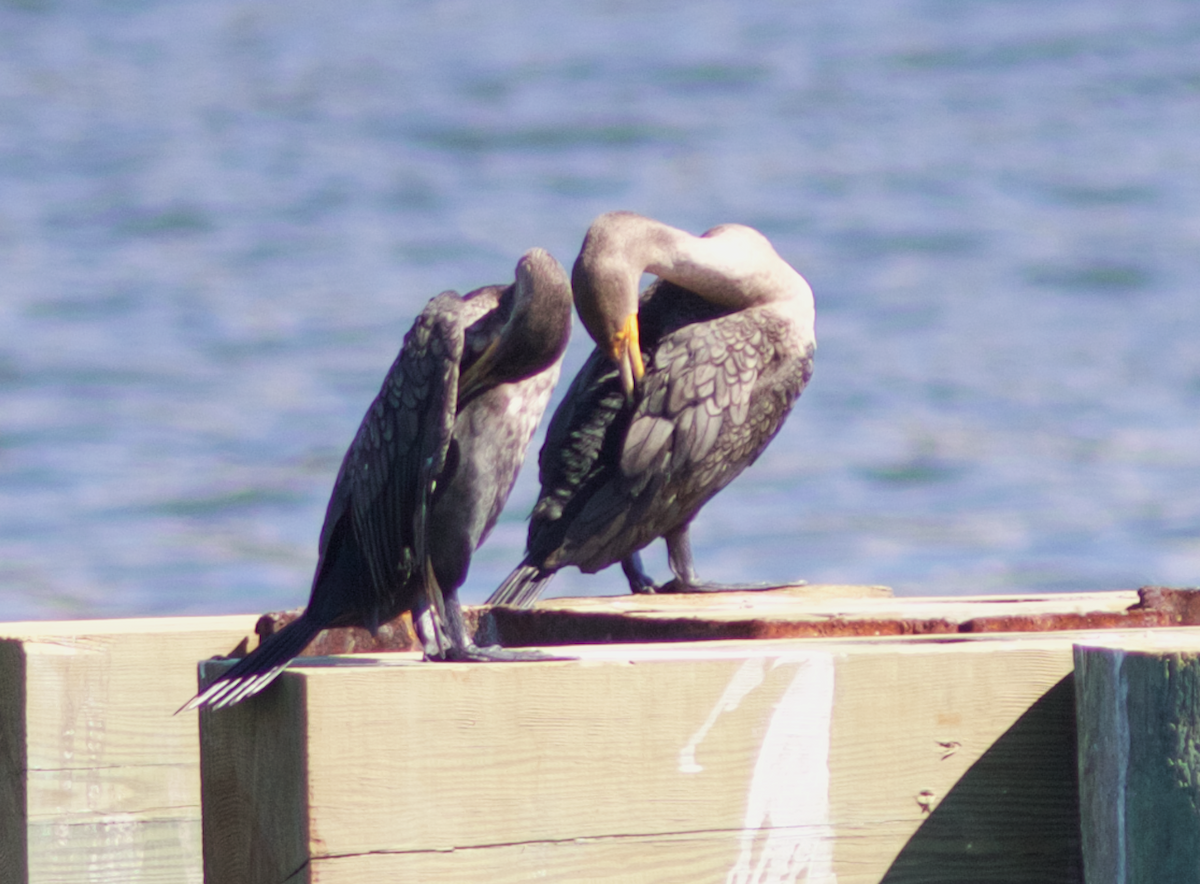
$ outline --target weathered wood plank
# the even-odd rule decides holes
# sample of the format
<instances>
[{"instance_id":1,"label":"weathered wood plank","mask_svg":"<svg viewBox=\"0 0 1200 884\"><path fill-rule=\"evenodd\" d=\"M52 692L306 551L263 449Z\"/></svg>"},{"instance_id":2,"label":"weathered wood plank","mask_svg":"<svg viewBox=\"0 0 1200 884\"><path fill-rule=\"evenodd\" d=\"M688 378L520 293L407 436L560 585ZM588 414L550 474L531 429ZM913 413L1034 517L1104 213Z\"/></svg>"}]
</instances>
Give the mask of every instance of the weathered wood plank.
<instances>
[{"instance_id":1,"label":"weathered wood plank","mask_svg":"<svg viewBox=\"0 0 1200 884\"><path fill-rule=\"evenodd\" d=\"M760 637L791 628L947 632L949 641L806 642L833 660L835 695L827 725L829 837L789 840L783 818L809 819L820 807L772 803L771 794L749 788L769 740L813 742L794 699L806 696L794 643L727 643L578 649L579 663L553 664L568 675L538 669L529 697L518 667L422 666L407 658L399 682L378 695L372 674L347 661L313 661L256 705L214 714L209 759L227 758L204 777L206 802L236 820L264 809L229 855L278 844L231 880L350 879L357 869L403 869L432 880L525 880L541 875L572 880L630 880L629 845L646 844L635 873L647 880L725 878L746 842L753 862L832 842L832 866L843 881L1077 881L1073 766L1062 763L1071 685L1061 680L1061 643L1079 636L992 641L992 652L1014 649L1025 663L971 663L961 640L995 629L1195 622L1199 605L1191 594L1167 591L963 599L888 599L872 587L846 599L841 588L812 589L720 596L554 600L543 610L570 619L601 612L655 631L704 625L708 638L749 621ZM233 650L253 617L0 624L0 722L0 881L199 881L200 859L196 723L171 714L194 690L194 660ZM357 788L375 806L409 802L407 842L368 821L356 843L335 821L359 819ZM690 721L697 774L668 778L669 756L646 747L677 744ZM511 821L498 840L481 839L479 819L499 815ZM510 790L480 790L458 774L463 756L483 759L466 765L467 778L505 781ZM486 730L511 713L519 724L471 743L459 730ZM310 758L310 747L328 744L358 755L357 776L328 747ZM247 734L278 753L228 753ZM733 796L692 788L715 770ZM363 636L330 633L327 647L363 648ZM384 717L358 748L362 709ZM987 748L949 735L956 731L999 734ZM597 783L581 789L544 782L590 776L597 758ZM348 668L368 687L343 694L339 680ZM741 678L753 683L742 700L718 702ZM345 788L309 788L314 769L318 779L340 778ZM539 830L535 817L553 819L566 836ZM271 696L282 704L274 722L261 711ZM442 824L456 811L466 806L466 823ZM1037 647L1050 655L1039 665L1029 663ZM797 763L784 751L773 770ZM407 624L399 623L390 641L403 641ZM517 746L510 766L502 747ZM720 761L701 758L716 745ZM1021 692L1041 688L1040 700Z\"/></svg>"},{"instance_id":2,"label":"weathered wood plank","mask_svg":"<svg viewBox=\"0 0 1200 884\"><path fill-rule=\"evenodd\" d=\"M254 616L0 624L0 825L0 881L43 884L90 882L200 882L202 875L200 828L199 753L197 724L192 716L174 716L175 710L194 693L196 660L232 651L253 629Z\"/></svg>"},{"instance_id":3,"label":"weathered wood plank","mask_svg":"<svg viewBox=\"0 0 1200 884\"><path fill-rule=\"evenodd\" d=\"M208 882L398 880L760 881L917 882L1080 882L1071 637L1038 635L1025 638L810 640L572 647L576 661L503 665L423 664L404 654L300 663L259 699L203 717L203 775L227 797L204 808ZM299 777L298 793L282 786Z\"/></svg>"},{"instance_id":4,"label":"weathered wood plank","mask_svg":"<svg viewBox=\"0 0 1200 884\"><path fill-rule=\"evenodd\" d=\"M24 654L19 644L0 641L0 867L14 884L24 884L28 878L26 761L27 749L25 709L26 705L26 671Z\"/></svg>"},{"instance_id":5,"label":"weathered wood plank","mask_svg":"<svg viewBox=\"0 0 1200 884\"><path fill-rule=\"evenodd\" d=\"M759 592L730 592L698 598L693 595L652 595L550 599L528 609L497 607L480 612L478 642L512 646L593 643L909 635L931 635L1139 628L1200 624L1200 592L1147 586L1135 591L987 596L893 598L887 587L818 585Z\"/></svg>"},{"instance_id":6,"label":"weathered wood plank","mask_svg":"<svg viewBox=\"0 0 1200 884\"><path fill-rule=\"evenodd\" d=\"M200 715L201 795L206 822L203 831L204 881L282 881L305 866L310 835L307 816L307 723L302 712L307 706L305 681L285 677L251 702L218 711L202 710ZM222 739L230 730L261 751L230 753ZM353 752L358 736L347 730L340 741L347 752ZM370 766L370 758L362 755L363 766Z\"/></svg>"},{"instance_id":7,"label":"weathered wood plank","mask_svg":"<svg viewBox=\"0 0 1200 884\"><path fill-rule=\"evenodd\" d=\"M1169 881L1178 884L1200 881L1200 630L1151 631L1136 636L1106 637L1077 646L1079 761L1081 776L1081 817L1084 854L1088 884L1107 884Z\"/></svg>"},{"instance_id":8,"label":"weathered wood plank","mask_svg":"<svg viewBox=\"0 0 1200 884\"><path fill-rule=\"evenodd\" d=\"M530 609L465 607L466 626L480 644L523 646L624 642L637 643L698 640L857 637L1148 628L1200 624L1200 591L1149 586L1127 591L984 596L893 598L889 587L873 585L816 584L714 594L630 595L549 599ZM324 630L301 656L420 650L407 613L384 625L374 637L361 627ZM300 615L302 609L264 614L255 628L260 637L272 634Z\"/></svg>"},{"instance_id":9,"label":"weathered wood plank","mask_svg":"<svg viewBox=\"0 0 1200 884\"><path fill-rule=\"evenodd\" d=\"M287 884L360 884L367 881L418 881L424 884L455 884L480 881L508 883L547 881L575 884L692 884L730 880L731 884L747 884L755 880L752 869L728 878L712 873L740 850L740 833L724 831L531 843L439 852L369 854L315 859L310 867L287 880ZM782 880L806 881L803 874L794 879L775 876L756 879L768 884Z\"/></svg>"}]
</instances>

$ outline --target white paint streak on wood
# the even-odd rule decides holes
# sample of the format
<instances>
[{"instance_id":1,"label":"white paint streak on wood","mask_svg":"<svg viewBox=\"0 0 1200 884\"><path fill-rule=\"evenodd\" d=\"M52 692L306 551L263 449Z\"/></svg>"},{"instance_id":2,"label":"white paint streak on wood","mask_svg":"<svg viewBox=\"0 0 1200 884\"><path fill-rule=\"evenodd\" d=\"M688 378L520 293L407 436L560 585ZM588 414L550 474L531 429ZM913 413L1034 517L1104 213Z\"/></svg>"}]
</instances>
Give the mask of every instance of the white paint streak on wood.
<instances>
[{"instance_id":1,"label":"white paint streak on wood","mask_svg":"<svg viewBox=\"0 0 1200 884\"><path fill-rule=\"evenodd\" d=\"M679 769L681 773L698 773L703 771L703 767L696 762L696 748L704 739L720 715L726 712L735 711L747 694L762 684L765 670L765 659L761 657L752 657L747 659L734 675L717 703L713 708L705 721L679 752Z\"/></svg>"},{"instance_id":2,"label":"white paint streak on wood","mask_svg":"<svg viewBox=\"0 0 1200 884\"><path fill-rule=\"evenodd\" d=\"M570 661L503 665L421 664L416 654L299 664L254 702L204 718L206 783L224 799L205 802L205 836L223 865L211 882L279 884L301 866L320 884L415 880L436 884L483 881L507 884L534 880L653 884L835 884L878 884L894 865L906 880L1071 880L1074 858L1067 839L1078 838L1065 763L1047 780L1047 765L1022 747L1070 759L1075 723L1059 689L1049 710L1037 706L1072 670L1072 643L1099 633L1020 636L984 633L943 638L774 640L556 647ZM914 799L925 791L946 797L1001 738L1008 741L1001 771L982 764L957 792L957 807L975 828L925 827L930 817ZM1034 708L1033 722L1012 727ZM345 750L346 734L354 736L355 752Z\"/></svg>"},{"instance_id":3,"label":"white paint streak on wood","mask_svg":"<svg viewBox=\"0 0 1200 884\"><path fill-rule=\"evenodd\" d=\"M751 782L739 857L727 878L728 884L793 884L799 880L811 884L837 884L832 867L834 834L829 818L829 758L834 689L834 665L831 653L809 652L777 658L772 668L796 663L798 671L779 702L767 728Z\"/></svg>"}]
</instances>

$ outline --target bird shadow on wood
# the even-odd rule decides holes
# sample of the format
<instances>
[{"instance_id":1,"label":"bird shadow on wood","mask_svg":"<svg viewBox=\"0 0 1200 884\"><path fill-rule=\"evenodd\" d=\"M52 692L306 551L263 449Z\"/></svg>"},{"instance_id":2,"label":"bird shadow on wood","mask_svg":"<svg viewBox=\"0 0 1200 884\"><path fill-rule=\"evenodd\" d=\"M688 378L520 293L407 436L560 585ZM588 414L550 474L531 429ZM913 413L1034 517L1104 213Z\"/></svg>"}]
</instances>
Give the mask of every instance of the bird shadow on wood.
<instances>
[{"instance_id":1,"label":"bird shadow on wood","mask_svg":"<svg viewBox=\"0 0 1200 884\"><path fill-rule=\"evenodd\" d=\"M1083 883L1073 674L1067 676L1043 695L987 750L933 809L893 862L880 884L1066 884Z\"/></svg>"}]
</instances>

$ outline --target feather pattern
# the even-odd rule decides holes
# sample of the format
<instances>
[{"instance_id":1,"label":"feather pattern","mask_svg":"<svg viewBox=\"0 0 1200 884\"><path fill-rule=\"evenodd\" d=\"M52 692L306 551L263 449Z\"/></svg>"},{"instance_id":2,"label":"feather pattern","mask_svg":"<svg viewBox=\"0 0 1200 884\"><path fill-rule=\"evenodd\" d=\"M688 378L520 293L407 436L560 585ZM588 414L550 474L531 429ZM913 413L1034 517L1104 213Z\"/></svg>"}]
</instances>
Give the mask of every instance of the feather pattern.
<instances>
[{"instance_id":1,"label":"feather pattern","mask_svg":"<svg viewBox=\"0 0 1200 884\"><path fill-rule=\"evenodd\" d=\"M469 651L456 593L466 575L470 557L492 527L510 491L528 443L556 382L570 330L570 290L565 271L547 252L532 249L517 265L516 284L480 288L463 297L446 291L432 299L416 319L344 457L332 490L318 544L318 558L309 603L304 615L267 639L183 708L218 707L241 701L265 688L322 628L359 625L372 629L410 609L428 655Z\"/></svg>"},{"instance_id":2,"label":"feather pattern","mask_svg":"<svg viewBox=\"0 0 1200 884\"><path fill-rule=\"evenodd\" d=\"M636 592L653 587L636 562L636 553L654 540L664 536L679 586L695 586L686 527L702 506L756 460L777 433L811 376L815 346L811 289L758 232L738 225L723 225L697 237L631 213L612 213L599 217L588 232L574 269L575 305L598 346L581 369L551 421L539 459L541 492L531 516L525 559L488 600L492 604L531 604L557 569L571 565L591 573L620 561ZM624 348L638 341L644 373L634 387L628 381L636 362ZM638 298L635 285L644 269L661 277Z\"/></svg>"}]
</instances>

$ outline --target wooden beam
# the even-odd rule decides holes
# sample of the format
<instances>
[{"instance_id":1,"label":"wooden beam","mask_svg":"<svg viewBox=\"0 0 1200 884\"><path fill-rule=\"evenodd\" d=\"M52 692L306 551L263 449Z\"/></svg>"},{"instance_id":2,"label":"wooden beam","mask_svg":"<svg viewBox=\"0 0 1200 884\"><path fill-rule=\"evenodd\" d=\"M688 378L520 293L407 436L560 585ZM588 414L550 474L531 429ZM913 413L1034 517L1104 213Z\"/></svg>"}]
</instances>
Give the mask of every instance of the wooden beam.
<instances>
[{"instance_id":1,"label":"wooden beam","mask_svg":"<svg viewBox=\"0 0 1200 884\"><path fill-rule=\"evenodd\" d=\"M506 664L425 664L407 653L299 662L262 695L231 709L202 714L205 878L210 884L392 880L731 882L1081 882L1072 649L1080 634L1055 635L711 642L562 648L574 661ZM207 678L225 664L206 664Z\"/></svg>"},{"instance_id":2,"label":"wooden beam","mask_svg":"<svg viewBox=\"0 0 1200 884\"><path fill-rule=\"evenodd\" d=\"M550 599L526 610L499 606L480 613L477 641L513 647L588 643L904 635L935 635L1135 628L1200 625L1200 592L1147 586L1135 591L978 596L892 598L888 587L815 585L763 592L734 592L709 595L652 595Z\"/></svg>"},{"instance_id":3,"label":"wooden beam","mask_svg":"<svg viewBox=\"0 0 1200 884\"><path fill-rule=\"evenodd\" d=\"M229 652L250 635L256 618L246 615L227 617L16 623L0 624L0 836L0 881L39 884L194 882L202 881L198 733L194 717L173 712L194 693L196 660Z\"/></svg>"},{"instance_id":4,"label":"wooden beam","mask_svg":"<svg viewBox=\"0 0 1200 884\"><path fill-rule=\"evenodd\" d=\"M1200 881L1200 635L1197 630L1155 630L1132 636L1099 638L1077 647L1079 756L1083 845L1088 884L1167 882L1186 884Z\"/></svg>"},{"instance_id":5,"label":"wooden beam","mask_svg":"<svg viewBox=\"0 0 1200 884\"><path fill-rule=\"evenodd\" d=\"M724 878L742 848L757 762L784 709L802 663L792 642L678 644L697 628L710 639L750 623L752 635L932 633L931 639L803 642L833 660L835 695L828 730L833 866L842 881L861 880L913 881L1072 880L1070 822L1076 812L1061 758L1071 690L1063 644L1079 636L988 637L990 662L967 662L981 634L997 629L1196 623L1200 603L1193 593L1167 591L962 599L890 599L878 588L807 587L803 590L721 596L556 600L538 608L554 618L538 640L549 644L592 629L577 641L602 641L591 615L627 621L675 645L577 649L577 663L488 667L418 665L412 655L310 662L250 707L212 714L205 740L213 767L203 778L206 805L223 809L207 844L231 844L230 858L260 850L245 880L284 880L266 872L329 880L385 875L405 850L405 864L434 880L483 880L497 867L571 880L630 880L630 856L644 880ZM192 718L171 713L194 692L194 661L233 650L249 633L253 617L0 624L0 746L0 881L200 881L198 740ZM330 746L356 751L360 726L368 733L355 775L375 807L406 800L409 815L453 817L456 795L470 826L425 820L421 843L398 842L363 813L383 845L380 853L322 847L323 831L340 844L336 820L360 818L354 796L309 786L337 773ZM677 745L682 725L664 730L662 709L694 728L714 717L694 751L701 771L677 781L644 768L650 745ZM373 637L331 630L313 650L376 650L409 642L407 623ZM711 809L712 797L687 792L715 770L725 771L724 817ZM590 782L581 789L590 806L557 795L596 767L615 791L607 798ZM736 707L713 712L744 666L757 684ZM773 821L756 829L751 859L788 844ZM224 819L247 821L266 793L287 812L264 816L236 837ZM483 840L472 818L509 819L512 841ZM508 784L502 795L487 784L481 804L458 771L466 757L466 775ZM928 740L946 744L936 762L908 760ZM537 820L559 814L568 836L544 833ZM1025 672L1031 654L1050 654L1040 675ZM336 687L349 670L361 692L342 695ZM1005 716L1016 719L986 748L980 747ZM682 803L696 805L695 816L658 813ZM1041 878L1031 875L1027 848L1043 858ZM244 751L247 741L279 749L273 756ZM631 829L612 808L629 805ZM509 746L521 761L506 774ZM510 714L522 723L513 731L500 723ZM968 744L953 736L955 729L976 734ZM719 763L700 758L717 746ZM277 720L263 710L279 702ZM1030 816L1021 801L1042 807Z\"/></svg>"},{"instance_id":6,"label":"wooden beam","mask_svg":"<svg viewBox=\"0 0 1200 884\"><path fill-rule=\"evenodd\" d=\"M872 585L817 584L715 594L631 595L550 599L528 609L476 606L464 608L466 626L480 644L498 644L511 647L593 643L909 635L939 635L988 632L1040 632L1092 629L1127 629L1200 624L1200 591L1151 586L1129 591L978 596L893 598L889 587ZM421 650L407 613L380 627L375 636L360 628L325 629L301 656ZM298 617L303 609L264 614L255 628L260 637L270 636Z\"/></svg>"}]
</instances>

